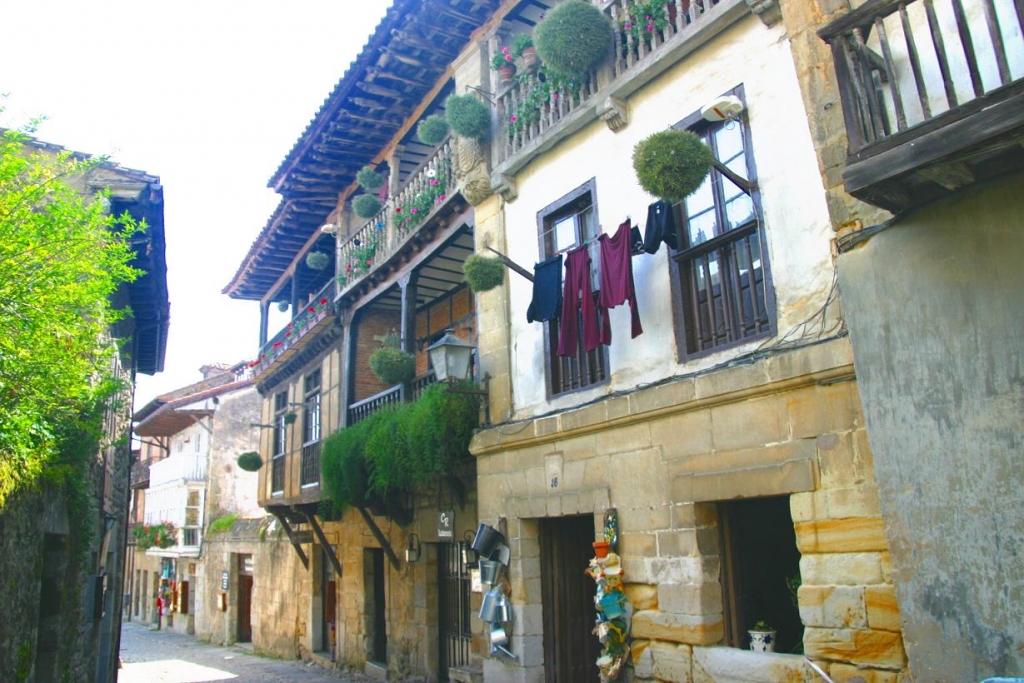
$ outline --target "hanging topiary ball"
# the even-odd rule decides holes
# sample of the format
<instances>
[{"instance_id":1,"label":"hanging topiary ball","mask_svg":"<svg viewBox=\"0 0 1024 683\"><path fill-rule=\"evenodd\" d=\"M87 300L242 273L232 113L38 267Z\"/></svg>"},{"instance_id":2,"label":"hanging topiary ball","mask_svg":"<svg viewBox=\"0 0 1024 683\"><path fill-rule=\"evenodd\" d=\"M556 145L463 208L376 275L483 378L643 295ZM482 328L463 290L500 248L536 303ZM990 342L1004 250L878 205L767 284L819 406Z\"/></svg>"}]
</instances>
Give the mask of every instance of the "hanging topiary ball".
<instances>
[{"instance_id":1,"label":"hanging topiary ball","mask_svg":"<svg viewBox=\"0 0 1024 683\"><path fill-rule=\"evenodd\" d=\"M499 259L473 254L468 257L462 267L466 279L472 291L476 293L488 291L497 287L503 283L505 266Z\"/></svg>"},{"instance_id":2,"label":"hanging topiary ball","mask_svg":"<svg viewBox=\"0 0 1024 683\"><path fill-rule=\"evenodd\" d=\"M434 146L443 141L448 134L449 128L448 122L442 117L438 115L431 115L420 122L417 127L417 137L423 143L430 146Z\"/></svg>"},{"instance_id":3,"label":"hanging topiary ball","mask_svg":"<svg viewBox=\"0 0 1024 683\"><path fill-rule=\"evenodd\" d=\"M537 26L534 33L534 44L541 61L548 67L569 76L584 76L598 66L610 53L614 40L614 35L611 22L600 9L584 0L567 0L548 11L545 17Z\"/></svg>"},{"instance_id":4,"label":"hanging topiary ball","mask_svg":"<svg viewBox=\"0 0 1024 683\"><path fill-rule=\"evenodd\" d=\"M357 173L356 178L357 182L361 187L369 192L373 192L379 190L383 185L386 180L384 174L378 173L370 166L365 166Z\"/></svg>"},{"instance_id":5,"label":"hanging topiary ball","mask_svg":"<svg viewBox=\"0 0 1024 683\"><path fill-rule=\"evenodd\" d=\"M688 131L664 130L653 134L636 145L633 152L633 165L639 184L649 193L659 198L672 202L681 201L698 189L709 173L713 159L712 151L698 136Z\"/></svg>"},{"instance_id":6,"label":"hanging topiary ball","mask_svg":"<svg viewBox=\"0 0 1024 683\"><path fill-rule=\"evenodd\" d=\"M256 452L247 452L238 456L237 463L239 468L251 472L255 472L259 470L262 465L262 460L260 455Z\"/></svg>"},{"instance_id":7,"label":"hanging topiary ball","mask_svg":"<svg viewBox=\"0 0 1024 683\"><path fill-rule=\"evenodd\" d=\"M277 303L277 307L280 312L287 312L290 306L289 302L285 301L280 301Z\"/></svg>"},{"instance_id":8,"label":"hanging topiary ball","mask_svg":"<svg viewBox=\"0 0 1024 683\"><path fill-rule=\"evenodd\" d=\"M446 102L446 118L452 130L457 134L464 137L479 140L485 139L490 131L490 109L470 93L464 95L451 95Z\"/></svg>"},{"instance_id":9,"label":"hanging topiary ball","mask_svg":"<svg viewBox=\"0 0 1024 683\"><path fill-rule=\"evenodd\" d=\"M370 194L362 194L355 197L352 201L352 207L357 216L361 218L368 219L373 217L382 209L382 204L380 200L377 196Z\"/></svg>"},{"instance_id":10,"label":"hanging topiary ball","mask_svg":"<svg viewBox=\"0 0 1024 683\"><path fill-rule=\"evenodd\" d=\"M392 385L404 383L412 379L415 374L415 356L394 346L386 345L373 352L369 360L372 372L383 382Z\"/></svg>"},{"instance_id":11,"label":"hanging topiary ball","mask_svg":"<svg viewBox=\"0 0 1024 683\"><path fill-rule=\"evenodd\" d=\"M313 270L323 270L328 267L330 259L329 255L325 253L314 251L306 255L306 265Z\"/></svg>"}]
</instances>

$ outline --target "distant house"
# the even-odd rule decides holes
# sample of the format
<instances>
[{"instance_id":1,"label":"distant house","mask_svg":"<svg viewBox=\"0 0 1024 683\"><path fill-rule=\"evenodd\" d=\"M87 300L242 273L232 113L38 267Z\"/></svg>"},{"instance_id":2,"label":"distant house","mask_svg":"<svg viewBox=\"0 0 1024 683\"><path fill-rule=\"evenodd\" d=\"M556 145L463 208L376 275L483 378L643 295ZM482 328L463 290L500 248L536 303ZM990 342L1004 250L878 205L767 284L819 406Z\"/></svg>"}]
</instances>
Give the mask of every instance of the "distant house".
<instances>
[{"instance_id":1,"label":"distant house","mask_svg":"<svg viewBox=\"0 0 1024 683\"><path fill-rule=\"evenodd\" d=\"M248 377L249 371L244 363L233 366L203 366L203 380L155 398L134 414L134 434L140 441L139 457L132 467L133 503L129 561L125 593L131 597L130 617L184 633L203 633L204 624L215 618L215 599L203 600L209 529L211 523L228 515L236 517L264 516L255 501L256 475L239 469L235 461L240 454L258 448L258 398ZM172 530L154 545L154 537L142 532L163 526ZM158 596L165 608L162 620L155 607ZM215 570L219 585L220 565Z\"/></svg>"}]
</instances>

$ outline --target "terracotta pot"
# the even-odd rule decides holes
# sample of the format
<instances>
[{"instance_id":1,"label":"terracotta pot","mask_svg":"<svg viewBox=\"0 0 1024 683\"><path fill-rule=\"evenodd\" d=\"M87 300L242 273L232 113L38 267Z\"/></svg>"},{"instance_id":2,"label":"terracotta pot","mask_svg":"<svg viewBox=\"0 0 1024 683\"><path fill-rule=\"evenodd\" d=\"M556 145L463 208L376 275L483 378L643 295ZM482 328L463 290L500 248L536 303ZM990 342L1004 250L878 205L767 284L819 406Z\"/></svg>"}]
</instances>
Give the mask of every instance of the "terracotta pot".
<instances>
[{"instance_id":1,"label":"terracotta pot","mask_svg":"<svg viewBox=\"0 0 1024 683\"><path fill-rule=\"evenodd\" d=\"M597 541L593 543L596 558L603 558L607 556L610 548L610 543L606 541Z\"/></svg>"},{"instance_id":2,"label":"terracotta pot","mask_svg":"<svg viewBox=\"0 0 1024 683\"><path fill-rule=\"evenodd\" d=\"M516 66L512 63L507 63L499 67L498 72L502 84L506 85L511 84L516 72Z\"/></svg>"},{"instance_id":3,"label":"terracotta pot","mask_svg":"<svg viewBox=\"0 0 1024 683\"><path fill-rule=\"evenodd\" d=\"M539 59L537 55L535 47L531 46L523 48L521 55L523 59L524 65L527 69L535 69L539 64Z\"/></svg>"}]
</instances>

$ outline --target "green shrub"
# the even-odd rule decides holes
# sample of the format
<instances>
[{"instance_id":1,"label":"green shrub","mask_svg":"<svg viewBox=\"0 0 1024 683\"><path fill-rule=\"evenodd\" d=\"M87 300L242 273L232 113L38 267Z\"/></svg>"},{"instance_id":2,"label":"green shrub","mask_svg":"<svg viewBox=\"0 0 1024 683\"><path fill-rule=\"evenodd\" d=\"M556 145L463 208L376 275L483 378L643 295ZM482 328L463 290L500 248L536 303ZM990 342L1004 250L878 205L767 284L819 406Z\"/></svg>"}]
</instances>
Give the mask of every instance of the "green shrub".
<instances>
[{"instance_id":1,"label":"green shrub","mask_svg":"<svg viewBox=\"0 0 1024 683\"><path fill-rule=\"evenodd\" d=\"M247 452L238 456L237 463L240 469L251 472L256 472L261 468L262 464L261 456L256 452Z\"/></svg>"},{"instance_id":2,"label":"green shrub","mask_svg":"<svg viewBox=\"0 0 1024 683\"><path fill-rule=\"evenodd\" d=\"M330 258L328 254L322 252L314 251L306 255L306 264L310 269L317 270L323 270L327 268L330 262Z\"/></svg>"},{"instance_id":3,"label":"green shrub","mask_svg":"<svg viewBox=\"0 0 1024 683\"><path fill-rule=\"evenodd\" d=\"M404 383L412 379L415 374L415 358L412 354L390 345L385 345L373 352L370 357L370 366L375 375L384 383L392 385Z\"/></svg>"},{"instance_id":4,"label":"green shrub","mask_svg":"<svg viewBox=\"0 0 1024 683\"><path fill-rule=\"evenodd\" d=\"M636 145L633 154L633 165L639 183L648 193L665 200L673 202L681 201L697 189L709 173L713 158L711 150L694 134L688 131L664 130L653 134Z\"/></svg>"},{"instance_id":5,"label":"green shrub","mask_svg":"<svg viewBox=\"0 0 1024 683\"><path fill-rule=\"evenodd\" d=\"M365 166L357 173L356 178L358 184L364 189L370 192L378 191L383 185L385 181L385 175L377 172L370 166Z\"/></svg>"},{"instance_id":6,"label":"green shrub","mask_svg":"<svg viewBox=\"0 0 1024 683\"><path fill-rule=\"evenodd\" d=\"M375 424L380 418L381 413L376 413L367 419L334 433L325 439L322 445L321 462L324 487L330 499L340 506L352 505L357 506L365 506L368 496L368 485L369 475L368 464L365 458L365 444Z\"/></svg>"},{"instance_id":7,"label":"green shrub","mask_svg":"<svg viewBox=\"0 0 1024 683\"><path fill-rule=\"evenodd\" d=\"M212 521L209 526L208 533L211 534L223 533L229 531L237 519L237 513L230 513Z\"/></svg>"},{"instance_id":8,"label":"green shrub","mask_svg":"<svg viewBox=\"0 0 1024 683\"><path fill-rule=\"evenodd\" d=\"M445 118L438 115L431 115L420 122L417 127L417 137L423 143L430 146L434 146L442 142L448 134L449 129L449 125Z\"/></svg>"},{"instance_id":9,"label":"green shrub","mask_svg":"<svg viewBox=\"0 0 1024 683\"><path fill-rule=\"evenodd\" d=\"M499 259L473 254L468 257L462 267L466 280L473 292L486 292L499 286L503 283L505 266Z\"/></svg>"},{"instance_id":10,"label":"green shrub","mask_svg":"<svg viewBox=\"0 0 1024 683\"><path fill-rule=\"evenodd\" d=\"M524 50L530 47L534 47L534 41L532 35L527 33L516 35L512 43L511 53L516 57L521 57Z\"/></svg>"},{"instance_id":11,"label":"green shrub","mask_svg":"<svg viewBox=\"0 0 1024 683\"><path fill-rule=\"evenodd\" d=\"M446 100L446 118L451 128L456 134L468 138L482 140L486 138L490 129L490 109L471 94L453 95Z\"/></svg>"},{"instance_id":12,"label":"green shrub","mask_svg":"<svg viewBox=\"0 0 1024 683\"><path fill-rule=\"evenodd\" d=\"M568 0L551 9L537 26L534 35L535 46L539 57L548 67L568 75L584 75L594 69L607 57L613 44L614 36L612 24L599 8L583 0Z\"/></svg>"},{"instance_id":13,"label":"green shrub","mask_svg":"<svg viewBox=\"0 0 1024 683\"><path fill-rule=\"evenodd\" d=\"M370 194L361 194L352 199L352 206L354 211L358 217L366 219L372 218L382 209L382 204L380 200L377 196Z\"/></svg>"},{"instance_id":14,"label":"green shrub","mask_svg":"<svg viewBox=\"0 0 1024 683\"><path fill-rule=\"evenodd\" d=\"M277 307L280 312L287 312L290 306L289 301L280 301L277 303Z\"/></svg>"}]
</instances>

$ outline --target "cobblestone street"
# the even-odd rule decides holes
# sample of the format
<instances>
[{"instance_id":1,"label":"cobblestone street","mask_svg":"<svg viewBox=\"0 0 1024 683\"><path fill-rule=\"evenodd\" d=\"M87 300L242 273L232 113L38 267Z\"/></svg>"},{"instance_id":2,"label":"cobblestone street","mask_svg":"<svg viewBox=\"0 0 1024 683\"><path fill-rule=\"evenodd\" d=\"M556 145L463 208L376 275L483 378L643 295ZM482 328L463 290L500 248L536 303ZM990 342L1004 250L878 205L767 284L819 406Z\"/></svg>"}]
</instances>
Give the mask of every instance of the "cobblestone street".
<instances>
[{"instance_id":1,"label":"cobblestone street","mask_svg":"<svg viewBox=\"0 0 1024 683\"><path fill-rule=\"evenodd\" d=\"M344 674L294 660L280 660L255 655L250 648L239 646L222 647L199 641L193 637L166 631L151 630L145 625L133 622L125 622L122 627L121 654L123 665L118 678L119 683L201 683L217 681L233 681L249 683L335 683L342 680L351 683L362 683L373 680L360 674Z\"/></svg>"}]
</instances>

